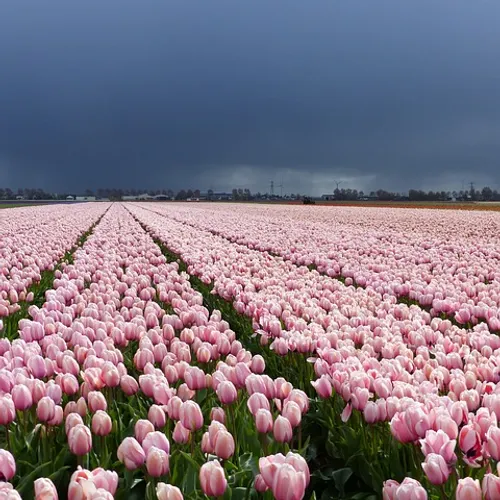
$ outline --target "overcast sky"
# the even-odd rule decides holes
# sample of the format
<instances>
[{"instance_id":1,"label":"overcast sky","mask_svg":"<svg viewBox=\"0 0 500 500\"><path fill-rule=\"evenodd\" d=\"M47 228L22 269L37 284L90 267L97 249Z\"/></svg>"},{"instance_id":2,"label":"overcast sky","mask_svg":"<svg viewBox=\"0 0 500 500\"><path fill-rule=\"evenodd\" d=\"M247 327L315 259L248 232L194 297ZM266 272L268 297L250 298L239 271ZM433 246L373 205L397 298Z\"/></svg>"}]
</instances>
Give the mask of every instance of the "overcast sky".
<instances>
[{"instance_id":1,"label":"overcast sky","mask_svg":"<svg viewBox=\"0 0 500 500\"><path fill-rule=\"evenodd\" d=\"M192 188L223 190L239 187L265 192L271 180L288 192L319 194L333 191L335 180L350 188L404 190L411 187L457 189L468 182L500 188L500 4L495 0L284 0L96 0L74 1L6 0L0 2L0 186L72 190L101 187Z\"/></svg>"}]
</instances>

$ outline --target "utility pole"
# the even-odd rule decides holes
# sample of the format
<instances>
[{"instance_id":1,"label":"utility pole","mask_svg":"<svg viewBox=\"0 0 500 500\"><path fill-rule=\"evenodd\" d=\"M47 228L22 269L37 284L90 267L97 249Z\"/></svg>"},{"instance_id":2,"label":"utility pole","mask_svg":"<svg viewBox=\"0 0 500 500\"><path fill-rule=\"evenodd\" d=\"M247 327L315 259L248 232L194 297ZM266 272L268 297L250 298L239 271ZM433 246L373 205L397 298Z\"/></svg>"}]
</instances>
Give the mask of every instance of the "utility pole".
<instances>
[{"instance_id":1,"label":"utility pole","mask_svg":"<svg viewBox=\"0 0 500 500\"><path fill-rule=\"evenodd\" d=\"M333 182L336 184L336 189L338 192L339 186L342 182L343 181L338 181L338 182L334 180Z\"/></svg>"},{"instance_id":2,"label":"utility pole","mask_svg":"<svg viewBox=\"0 0 500 500\"><path fill-rule=\"evenodd\" d=\"M283 195L283 180L282 178L281 183L278 187L280 188L280 197L284 196Z\"/></svg>"},{"instance_id":3,"label":"utility pole","mask_svg":"<svg viewBox=\"0 0 500 500\"><path fill-rule=\"evenodd\" d=\"M270 192L271 196L274 196L274 181L270 181Z\"/></svg>"}]
</instances>

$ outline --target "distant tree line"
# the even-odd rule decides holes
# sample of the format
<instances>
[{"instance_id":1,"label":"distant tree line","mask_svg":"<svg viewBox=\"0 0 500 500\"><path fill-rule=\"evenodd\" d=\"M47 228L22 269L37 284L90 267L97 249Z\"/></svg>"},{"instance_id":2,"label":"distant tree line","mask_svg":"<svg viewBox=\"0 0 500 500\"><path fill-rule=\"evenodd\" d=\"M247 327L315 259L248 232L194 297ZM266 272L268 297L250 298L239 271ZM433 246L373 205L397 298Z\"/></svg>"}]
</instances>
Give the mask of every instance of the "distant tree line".
<instances>
[{"instance_id":1,"label":"distant tree line","mask_svg":"<svg viewBox=\"0 0 500 500\"><path fill-rule=\"evenodd\" d=\"M100 188L96 190L86 189L83 193L79 192L78 195L93 196L101 199L120 200L125 196L137 196L145 194L152 196L162 195L179 201L193 199L219 200L224 199L229 199L237 201L246 201L272 199L284 199L301 200L306 196L298 194L280 196L276 194L258 193L253 194L249 189L235 188L229 193L216 193L211 189L203 193L198 189L183 189L176 191L169 189L134 189ZM475 189L455 191L429 191L410 189L407 195L397 193L380 189L366 194L355 189L335 189L332 195L327 195L329 199L343 201L357 200L406 201L500 201L500 192L485 185L480 191ZM14 200L18 199L31 200L63 200L70 196L76 196L73 192L52 193L39 188L20 188L15 191L9 188L0 188L0 200Z\"/></svg>"}]
</instances>

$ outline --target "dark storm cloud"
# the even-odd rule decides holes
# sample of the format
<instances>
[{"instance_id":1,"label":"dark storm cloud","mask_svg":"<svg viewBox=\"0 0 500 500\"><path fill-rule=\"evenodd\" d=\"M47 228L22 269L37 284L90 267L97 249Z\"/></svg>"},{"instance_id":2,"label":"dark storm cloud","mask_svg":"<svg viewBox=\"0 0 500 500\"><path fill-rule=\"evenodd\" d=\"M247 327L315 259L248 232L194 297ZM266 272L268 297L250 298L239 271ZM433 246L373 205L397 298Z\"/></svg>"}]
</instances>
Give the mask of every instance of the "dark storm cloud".
<instances>
[{"instance_id":1,"label":"dark storm cloud","mask_svg":"<svg viewBox=\"0 0 500 500\"><path fill-rule=\"evenodd\" d=\"M356 188L461 187L461 180L498 183L500 115L500 36L497 29L500 4L492 1L470 2L453 0L408 2L381 0L376 2L298 1L285 2L217 0L192 2L111 0L78 2L29 0L0 3L0 185L68 189L104 186L191 187L227 189L233 186L265 190L270 180L283 181L286 191L324 192L336 179Z\"/></svg>"}]
</instances>

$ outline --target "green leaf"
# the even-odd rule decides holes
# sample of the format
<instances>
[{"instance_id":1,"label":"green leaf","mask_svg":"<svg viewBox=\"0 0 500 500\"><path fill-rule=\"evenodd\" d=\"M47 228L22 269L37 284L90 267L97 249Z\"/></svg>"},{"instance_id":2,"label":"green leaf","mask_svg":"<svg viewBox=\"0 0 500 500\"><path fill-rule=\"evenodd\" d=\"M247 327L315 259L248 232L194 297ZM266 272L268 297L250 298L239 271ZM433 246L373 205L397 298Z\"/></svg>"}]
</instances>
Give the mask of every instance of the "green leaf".
<instances>
[{"instance_id":1,"label":"green leaf","mask_svg":"<svg viewBox=\"0 0 500 500\"><path fill-rule=\"evenodd\" d=\"M33 471L23 478L17 488L18 493L22 496L25 496L28 492L32 493L33 486L34 480L40 477L46 477L46 472L43 471L47 468L49 468L52 463L53 462L49 461L36 467Z\"/></svg>"},{"instance_id":2,"label":"green leaf","mask_svg":"<svg viewBox=\"0 0 500 500\"><path fill-rule=\"evenodd\" d=\"M349 468L343 468L337 470L332 473L333 480L337 489L342 496L345 494L344 489L345 491L345 486L348 481L353 474L353 470Z\"/></svg>"}]
</instances>

